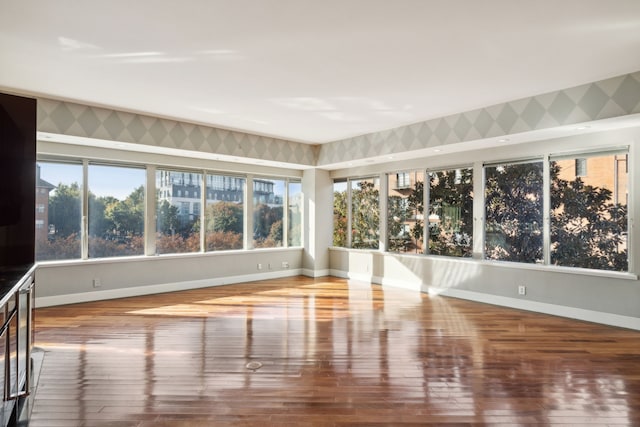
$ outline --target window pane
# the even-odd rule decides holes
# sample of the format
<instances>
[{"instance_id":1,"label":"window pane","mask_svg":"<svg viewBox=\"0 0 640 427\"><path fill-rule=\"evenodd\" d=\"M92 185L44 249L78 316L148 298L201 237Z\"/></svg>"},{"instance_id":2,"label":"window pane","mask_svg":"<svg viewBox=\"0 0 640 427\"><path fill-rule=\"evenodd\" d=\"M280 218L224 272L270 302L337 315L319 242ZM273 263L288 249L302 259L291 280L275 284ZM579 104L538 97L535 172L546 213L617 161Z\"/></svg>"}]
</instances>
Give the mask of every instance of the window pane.
<instances>
[{"instance_id":1,"label":"window pane","mask_svg":"<svg viewBox=\"0 0 640 427\"><path fill-rule=\"evenodd\" d=\"M299 182L289 182L288 189L288 246L300 246L302 243L301 237L302 221L302 205L303 201L302 196L302 184Z\"/></svg>"},{"instance_id":2,"label":"window pane","mask_svg":"<svg viewBox=\"0 0 640 427\"><path fill-rule=\"evenodd\" d=\"M81 259L81 207L82 165L76 164L64 164L44 162L38 162L36 184L36 261L71 259Z\"/></svg>"},{"instance_id":3,"label":"window pane","mask_svg":"<svg viewBox=\"0 0 640 427\"><path fill-rule=\"evenodd\" d=\"M437 255L472 257L473 215L473 173L471 168L462 168L428 173L430 181L428 226L429 234L429 253Z\"/></svg>"},{"instance_id":4,"label":"window pane","mask_svg":"<svg viewBox=\"0 0 640 427\"><path fill-rule=\"evenodd\" d=\"M485 198L486 219L485 224L485 255L486 259L531 263L539 263L543 262L542 243L542 202L543 168L542 162L532 162L486 167Z\"/></svg>"},{"instance_id":5,"label":"window pane","mask_svg":"<svg viewBox=\"0 0 640 427\"><path fill-rule=\"evenodd\" d=\"M206 223L205 234L206 251L230 250L243 248L244 218L244 201L245 179L241 177L206 174L206 204L205 219Z\"/></svg>"},{"instance_id":6,"label":"window pane","mask_svg":"<svg viewBox=\"0 0 640 427\"><path fill-rule=\"evenodd\" d=\"M559 160L550 162L551 181L551 263L557 265L605 270L626 271L628 267L627 238L627 203L628 191L627 154Z\"/></svg>"},{"instance_id":7,"label":"window pane","mask_svg":"<svg viewBox=\"0 0 640 427\"><path fill-rule=\"evenodd\" d=\"M414 171L388 175L388 212L387 216L388 226L388 241L389 251L408 253L423 253L423 244L424 209L423 202L424 190L423 186L425 173Z\"/></svg>"},{"instance_id":8,"label":"window pane","mask_svg":"<svg viewBox=\"0 0 640 427\"><path fill-rule=\"evenodd\" d=\"M144 199L145 189L145 170L127 167L95 165L89 165L88 176L89 200L89 257L94 258L120 256L142 255L144 251L144 225L145 203Z\"/></svg>"},{"instance_id":9,"label":"window pane","mask_svg":"<svg viewBox=\"0 0 640 427\"><path fill-rule=\"evenodd\" d=\"M348 243L347 240L348 226L347 217L348 213L347 186L347 181L335 181L333 187L333 246L338 247L346 247Z\"/></svg>"},{"instance_id":10,"label":"window pane","mask_svg":"<svg viewBox=\"0 0 640 427\"><path fill-rule=\"evenodd\" d=\"M351 208L352 248L358 248L377 249L379 246L379 178L369 178L371 179L351 180L351 192L352 210Z\"/></svg>"},{"instance_id":11,"label":"window pane","mask_svg":"<svg viewBox=\"0 0 640 427\"><path fill-rule=\"evenodd\" d=\"M254 217L253 244L255 248L274 247L279 247L283 245L283 209L285 181L281 180L254 179L253 191Z\"/></svg>"},{"instance_id":12,"label":"window pane","mask_svg":"<svg viewBox=\"0 0 640 427\"><path fill-rule=\"evenodd\" d=\"M156 252L160 254L196 252L200 250L200 203L202 174L190 172L170 170L156 170Z\"/></svg>"}]
</instances>

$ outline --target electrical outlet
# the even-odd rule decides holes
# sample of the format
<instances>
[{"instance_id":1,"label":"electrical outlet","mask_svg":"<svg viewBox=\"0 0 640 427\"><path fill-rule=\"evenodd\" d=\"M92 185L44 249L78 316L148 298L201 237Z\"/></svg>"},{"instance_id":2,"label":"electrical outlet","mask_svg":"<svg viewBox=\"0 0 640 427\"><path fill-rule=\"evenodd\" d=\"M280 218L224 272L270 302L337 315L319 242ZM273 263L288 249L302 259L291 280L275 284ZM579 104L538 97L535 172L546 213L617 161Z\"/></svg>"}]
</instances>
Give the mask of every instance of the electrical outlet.
<instances>
[{"instance_id":1,"label":"electrical outlet","mask_svg":"<svg viewBox=\"0 0 640 427\"><path fill-rule=\"evenodd\" d=\"M521 295L526 295L526 286L522 285L519 285L518 288L518 294Z\"/></svg>"},{"instance_id":2,"label":"electrical outlet","mask_svg":"<svg viewBox=\"0 0 640 427\"><path fill-rule=\"evenodd\" d=\"M260 270L262 269L262 264L260 263L257 264L257 269Z\"/></svg>"},{"instance_id":3,"label":"electrical outlet","mask_svg":"<svg viewBox=\"0 0 640 427\"><path fill-rule=\"evenodd\" d=\"M99 278L94 278L93 281L93 287L96 288L100 287L102 286L101 281Z\"/></svg>"},{"instance_id":4,"label":"electrical outlet","mask_svg":"<svg viewBox=\"0 0 640 427\"><path fill-rule=\"evenodd\" d=\"M287 261L283 261L282 264L282 268L289 268L289 263Z\"/></svg>"},{"instance_id":5,"label":"electrical outlet","mask_svg":"<svg viewBox=\"0 0 640 427\"><path fill-rule=\"evenodd\" d=\"M271 270L272 268L272 267L271 263L268 263L268 269Z\"/></svg>"}]
</instances>

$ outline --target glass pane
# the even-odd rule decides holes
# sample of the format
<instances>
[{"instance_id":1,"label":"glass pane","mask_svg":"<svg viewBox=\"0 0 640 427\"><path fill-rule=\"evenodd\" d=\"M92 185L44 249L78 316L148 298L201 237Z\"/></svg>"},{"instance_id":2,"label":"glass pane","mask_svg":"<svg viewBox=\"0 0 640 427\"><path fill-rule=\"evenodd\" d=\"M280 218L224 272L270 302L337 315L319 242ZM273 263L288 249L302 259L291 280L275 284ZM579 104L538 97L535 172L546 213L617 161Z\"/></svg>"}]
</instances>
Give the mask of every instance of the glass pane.
<instances>
[{"instance_id":1,"label":"glass pane","mask_svg":"<svg viewBox=\"0 0 640 427\"><path fill-rule=\"evenodd\" d=\"M206 174L206 204L205 219L206 223L205 234L206 251L230 250L243 248L244 223L244 201L245 179L241 177Z\"/></svg>"},{"instance_id":2,"label":"glass pane","mask_svg":"<svg viewBox=\"0 0 640 427\"><path fill-rule=\"evenodd\" d=\"M388 250L393 252L410 253L423 253L423 245L424 209L423 203L424 189L424 172L411 171L388 175L388 213L387 217L388 225Z\"/></svg>"},{"instance_id":3,"label":"glass pane","mask_svg":"<svg viewBox=\"0 0 640 427\"><path fill-rule=\"evenodd\" d=\"M628 271L628 253L627 248L628 228L627 209L628 191L627 154L559 160L550 162L551 186L551 263L557 265L595 269L621 271Z\"/></svg>"},{"instance_id":4,"label":"glass pane","mask_svg":"<svg viewBox=\"0 0 640 427\"><path fill-rule=\"evenodd\" d=\"M348 229L347 214L348 216L347 193L347 181L341 182L334 182L333 189L333 246L338 247L346 247L348 243L347 241Z\"/></svg>"},{"instance_id":5,"label":"glass pane","mask_svg":"<svg viewBox=\"0 0 640 427\"><path fill-rule=\"evenodd\" d=\"M115 166L89 165L88 176L89 198L89 258L95 258L120 256L143 255L144 249L145 180L145 169Z\"/></svg>"},{"instance_id":6,"label":"glass pane","mask_svg":"<svg viewBox=\"0 0 640 427\"><path fill-rule=\"evenodd\" d=\"M253 184L253 201L254 217L253 244L255 248L275 247L279 247L283 245L283 220L284 195L285 181L272 179L254 179Z\"/></svg>"},{"instance_id":7,"label":"glass pane","mask_svg":"<svg viewBox=\"0 0 640 427\"><path fill-rule=\"evenodd\" d=\"M543 262L542 243L542 202L543 168L542 162L533 162L490 167L485 168L486 181L485 186L485 208L486 212L485 231L485 259L531 263L539 263Z\"/></svg>"},{"instance_id":8,"label":"glass pane","mask_svg":"<svg viewBox=\"0 0 640 427\"><path fill-rule=\"evenodd\" d=\"M471 168L462 168L429 173L430 182L428 227L429 231L429 254L463 257L471 257L473 249L472 243L473 229L473 172Z\"/></svg>"},{"instance_id":9,"label":"glass pane","mask_svg":"<svg viewBox=\"0 0 640 427\"><path fill-rule=\"evenodd\" d=\"M352 247L355 248L378 249L379 245L379 216L380 212L379 205L379 178L369 178L371 179L351 180L351 195L352 207L351 211Z\"/></svg>"},{"instance_id":10,"label":"glass pane","mask_svg":"<svg viewBox=\"0 0 640 427\"><path fill-rule=\"evenodd\" d=\"M36 182L36 261L71 259L81 259L81 207L82 165L76 164L64 164L44 162L38 162Z\"/></svg>"},{"instance_id":11,"label":"glass pane","mask_svg":"<svg viewBox=\"0 0 640 427\"><path fill-rule=\"evenodd\" d=\"M301 246L302 242L301 238L302 234L301 232L302 228L302 205L303 201L302 194L302 184L299 182L289 182L288 189L288 246Z\"/></svg>"},{"instance_id":12,"label":"glass pane","mask_svg":"<svg viewBox=\"0 0 640 427\"><path fill-rule=\"evenodd\" d=\"M170 170L156 170L156 252L160 254L198 252L200 248L200 211L202 174L190 172Z\"/></svg>"}]
</instances>

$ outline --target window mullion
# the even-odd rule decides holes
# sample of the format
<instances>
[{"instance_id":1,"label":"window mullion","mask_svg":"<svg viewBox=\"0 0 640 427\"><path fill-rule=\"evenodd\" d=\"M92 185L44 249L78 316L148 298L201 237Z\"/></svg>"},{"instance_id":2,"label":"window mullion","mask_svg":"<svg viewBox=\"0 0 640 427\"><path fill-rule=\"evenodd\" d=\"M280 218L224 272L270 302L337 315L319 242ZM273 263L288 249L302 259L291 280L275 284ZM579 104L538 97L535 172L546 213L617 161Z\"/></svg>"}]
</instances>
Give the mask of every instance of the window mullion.
<instances>
[{"instance_id":1,"label":"window mullion","mask_svg":"<svg viewBox=\"0 0 640 427\"><path fill-rule=\"evenodd\" d=\"M545 155L543 162L543 203L542 207L543 213L543 260L545 266L550 264L551 241L550 236L550 213L551 209L550 194L551 183L550 178L550 163L549 156Z\"/></svg>"}]
</instances>

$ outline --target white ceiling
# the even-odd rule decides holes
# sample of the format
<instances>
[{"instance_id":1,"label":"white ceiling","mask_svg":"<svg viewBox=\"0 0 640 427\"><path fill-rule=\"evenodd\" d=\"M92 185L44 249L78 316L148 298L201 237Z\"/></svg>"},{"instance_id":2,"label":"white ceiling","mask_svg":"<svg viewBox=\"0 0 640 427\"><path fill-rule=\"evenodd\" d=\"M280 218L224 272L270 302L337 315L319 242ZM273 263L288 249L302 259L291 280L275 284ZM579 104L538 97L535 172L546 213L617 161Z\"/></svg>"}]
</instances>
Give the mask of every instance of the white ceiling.
<instances>
[{"instance_id":1,"label":"white ceiling","mask_svg":"<svg viewBox=\"0 0 640 427\"><path fill-rule=\"evenodd\" d=\"M390 128L595 81L640 70L640 0L320 0L128 0L92 1L10 0L0 2L0 89L109 107L309 143L322 143Z\"/></svg>"}]
</instances>

